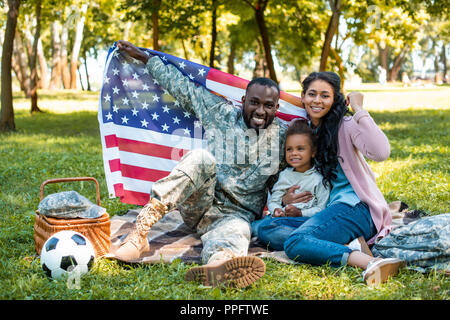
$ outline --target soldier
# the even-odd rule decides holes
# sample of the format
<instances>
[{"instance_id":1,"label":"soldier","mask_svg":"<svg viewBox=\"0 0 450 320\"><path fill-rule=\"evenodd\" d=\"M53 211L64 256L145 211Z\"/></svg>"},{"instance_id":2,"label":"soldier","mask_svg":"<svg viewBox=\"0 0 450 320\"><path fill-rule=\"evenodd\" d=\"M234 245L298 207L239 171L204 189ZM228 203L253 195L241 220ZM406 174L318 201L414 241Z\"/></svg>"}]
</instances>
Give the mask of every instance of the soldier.
<instances>
[{"instance_id":1,"label":"soldier","mask_svg":"<svg viewBox=\"0 0 450 320\"><path fill-rule=\"evenodd\" d=\"M260 258L247 256L251 235L251 222L260 217L266 202L269 184L283 165L283 149L286 127L275 116L279 106L280 89L274 81L266 78L256 78L249 83L242 99L243 109L237 108L222 98L193 83L172 65L163 63L158 56L150 57L132 44L125 41L117 41L118 47L132 57L142 61L148 70L164 89L180 102L185 110L194 114L200 121L208 137L208 150L193 150L184 156L168 176L154 183L150 192L150 201L141 211L136 220L135 228L126 238L116 254L121 258L129 261L137 258L148 249L147 235L152 225L169 211L178 208L185 223L199 234L203 243L202 258L203 265L187 271L186 280L199 280L205 285L215 286L221 284L239 287L246 287L261 277L265 271L265 264ZM303 201L310 201L311 195L305 192Z\"/></svg>"}]
</instances>

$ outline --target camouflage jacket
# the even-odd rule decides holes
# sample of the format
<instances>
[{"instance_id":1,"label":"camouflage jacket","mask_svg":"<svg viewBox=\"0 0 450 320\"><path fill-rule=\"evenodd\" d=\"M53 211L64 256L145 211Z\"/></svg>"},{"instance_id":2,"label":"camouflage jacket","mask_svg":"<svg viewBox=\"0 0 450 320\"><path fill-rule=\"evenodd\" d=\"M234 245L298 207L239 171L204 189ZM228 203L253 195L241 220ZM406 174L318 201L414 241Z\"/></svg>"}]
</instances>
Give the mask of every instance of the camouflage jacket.
<instances>
[{"instance_id":1,"label":"camouflage jacket","mask_svg":"<svg viewBox=\"0 0 450 320\"><path fill-rule=\"evenodd\" d=\"M254 129L249 129L244 121L242 108L235 106L222 97L215 95L202 86L195 83L185 76L173 65L164 63L160 58L155 56L148 60L146 67L160 85L170 93L182 106L187 111L195 115L203 126L208 143L208 149L214 156L216 160L216 166L217 184L215 190L216 203L222 203L221 199L226 198L236 205L259 217L266 203L268 188L273 185L280 170L285 167L283 150L286 130L286 126L276 117L268 128L260 131L259 136Z\"/></svg>"}]
</instances>

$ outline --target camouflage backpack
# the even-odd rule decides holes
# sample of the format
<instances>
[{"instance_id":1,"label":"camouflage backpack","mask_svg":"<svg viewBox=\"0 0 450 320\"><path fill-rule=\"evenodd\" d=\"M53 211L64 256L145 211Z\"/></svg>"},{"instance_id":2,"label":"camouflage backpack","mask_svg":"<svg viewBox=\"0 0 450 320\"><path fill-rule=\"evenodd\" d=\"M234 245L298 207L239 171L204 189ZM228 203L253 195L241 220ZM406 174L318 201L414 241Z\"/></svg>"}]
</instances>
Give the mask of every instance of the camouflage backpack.
<instances>
[{"instance_id":1,"label":"camouflage backpack","mask_svg":"<svg viewBox=\"0 0 450 320\"><path fill-rule=\"evenodd\" d=\"M372 251L375 256L381 256L387 258L400 258L407 262L408 268L423 272L428 272L432 270L436 270L450 273L450 213L443 214L425 217L406 225L393 229L389 235L380 240L373 246Z\"/></svg>"}]
</instances>

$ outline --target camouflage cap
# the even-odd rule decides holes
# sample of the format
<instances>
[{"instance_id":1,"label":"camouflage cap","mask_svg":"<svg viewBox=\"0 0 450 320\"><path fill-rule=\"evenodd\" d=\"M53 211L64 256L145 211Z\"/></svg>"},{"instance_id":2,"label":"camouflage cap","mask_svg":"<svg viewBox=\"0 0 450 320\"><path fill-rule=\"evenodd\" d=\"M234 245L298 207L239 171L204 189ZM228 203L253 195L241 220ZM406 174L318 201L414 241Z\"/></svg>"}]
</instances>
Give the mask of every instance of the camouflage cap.
<instances>
[{"instance_id":1,"label":"camouflage cap","mask_svg":"<svg viewBox=\"0 0 450 320\"><path fill-rule=\"evenodd\" d=\"M55 218L97 218L103 215L106 211L106 209L95 204L94 204L89 200L75 191L66 191L48 195L39 203L38 208L39 213L43 215Z\"/></svg>"}]
</instances>

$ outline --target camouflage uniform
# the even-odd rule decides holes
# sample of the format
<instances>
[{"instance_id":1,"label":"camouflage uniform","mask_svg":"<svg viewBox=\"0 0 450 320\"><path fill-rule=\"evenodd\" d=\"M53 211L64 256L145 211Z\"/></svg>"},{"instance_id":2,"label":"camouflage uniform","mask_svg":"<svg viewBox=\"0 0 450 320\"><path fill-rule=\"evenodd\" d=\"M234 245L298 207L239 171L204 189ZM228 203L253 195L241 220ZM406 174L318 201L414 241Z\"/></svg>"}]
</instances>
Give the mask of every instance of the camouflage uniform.
<instances>
[{"instance_id":1,"label":"camouflage uniform","mask_svg":"<svg viewBox=\"0 0 450 320\"><path fill-rule=\"evenodd\" d=\"M160 200L171 210L178 207L186 224L201 235L203 244L202 259L204 263L217 259L247 255L251 234L250 224L256 217L260 217L266 203L268 187L276 180L276 175L283 165L283 149L286 127L276 117L268 128L261 130L257 136L255 129L249 129L244 121L242 109L234 106L221 97L192 82L172 65L163 63L159 57L152 57L145 66L153 76L185 109L197 117L205 130L208 140L208 150L196 149L185 155L168 176L154 183L150 195Z\"/></svg>"}]
</instances>

